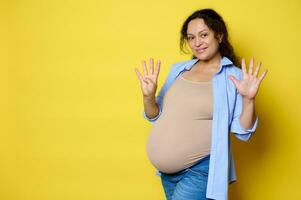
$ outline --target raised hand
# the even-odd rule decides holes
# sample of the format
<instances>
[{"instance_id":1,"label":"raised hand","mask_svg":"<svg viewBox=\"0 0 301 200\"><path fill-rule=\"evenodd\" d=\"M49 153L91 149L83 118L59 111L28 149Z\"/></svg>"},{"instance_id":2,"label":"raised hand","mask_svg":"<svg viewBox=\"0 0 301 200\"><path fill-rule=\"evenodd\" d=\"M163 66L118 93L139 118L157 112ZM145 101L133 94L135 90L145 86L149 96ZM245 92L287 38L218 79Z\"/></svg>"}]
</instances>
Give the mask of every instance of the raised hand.
<instances>
[{"instance_id":1,"label":"raised hand","mask_svg":"<svg viewBox=\"0 0 301 200\"><path fill-rule=\"evenodd\" d=\"M267 70L264 71L259 78L257 77L261 64L261 62L259 62L256 68L254 74L253 72L253 68L254 60L253 57L250 61L250 64L248 72L247 73L245 59L242 59L242 68L243 76L241 81L237 80L233 75L229 76L229 79L232 80L238 91L242 96L244 98L252 100L254 99L257 93L261 82L265 76L267 72Z\"/></svg>"},{"instance_id":2,"label":"raised hand","mask_svg":"<svg viewBox=\"0 0 301 200\"><path fill-rule=\"evenodd\" d=\"M142 65L144 73L144 76L140 73L138 69L135 67L135 71L140 81L141 87L142 92L144 97L155 97L157 86L158 78L160 70L160 65L161 63L159 59L157 62L155 70L154 67L154 61L152 57L150 60L150 67L149 71L148 71L145 60L142 61Z\"/></svg>"}]
</instances>

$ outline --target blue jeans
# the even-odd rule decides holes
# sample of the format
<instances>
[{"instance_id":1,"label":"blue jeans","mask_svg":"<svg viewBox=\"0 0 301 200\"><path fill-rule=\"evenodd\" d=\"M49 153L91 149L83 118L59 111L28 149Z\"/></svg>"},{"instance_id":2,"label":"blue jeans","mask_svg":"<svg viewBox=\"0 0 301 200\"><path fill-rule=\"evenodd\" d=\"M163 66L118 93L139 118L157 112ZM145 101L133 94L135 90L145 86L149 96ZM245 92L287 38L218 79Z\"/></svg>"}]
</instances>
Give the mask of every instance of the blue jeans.
<instances>
[{"instance_id":1,"label":"blue jeans","mask_svg":"<svg viewBox=\"0 0 301 200\"><path fill-rule=\"evenodd\" d=\"M209 165L210 155L207 156L200 160L192 166L188 168L172 174L167 174L160 171L161 175L161 181L164 189L165 195L167 200L207 200L206 195L207 183L208 177Z\"/></svg>"}]
</instances>

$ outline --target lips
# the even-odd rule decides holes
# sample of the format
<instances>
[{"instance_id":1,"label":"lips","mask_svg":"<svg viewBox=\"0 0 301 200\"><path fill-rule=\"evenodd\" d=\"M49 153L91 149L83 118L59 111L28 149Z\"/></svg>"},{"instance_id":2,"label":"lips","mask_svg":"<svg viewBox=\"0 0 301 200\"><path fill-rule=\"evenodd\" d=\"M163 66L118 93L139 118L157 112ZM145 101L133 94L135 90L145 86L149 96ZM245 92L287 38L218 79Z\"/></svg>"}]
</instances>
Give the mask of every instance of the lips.
<instances>
[{"instance_id":1,"label":"lips","mask_svg":"<svg viewBox=\"0 0 301 200\"><path fill-rule=\"evenodd\" d=\"M206 48L201 48L195 50L199 53L205 52L204 51L209 47L204 47Z\"/></svg>"}]
</instances>

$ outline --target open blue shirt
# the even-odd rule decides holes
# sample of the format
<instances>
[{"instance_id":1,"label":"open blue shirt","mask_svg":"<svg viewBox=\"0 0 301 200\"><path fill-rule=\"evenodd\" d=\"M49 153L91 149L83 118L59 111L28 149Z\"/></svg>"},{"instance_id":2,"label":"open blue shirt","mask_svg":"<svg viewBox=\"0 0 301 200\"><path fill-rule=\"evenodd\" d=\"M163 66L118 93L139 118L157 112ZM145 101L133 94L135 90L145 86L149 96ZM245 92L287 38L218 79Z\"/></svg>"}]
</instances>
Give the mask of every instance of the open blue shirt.
<instances>
[{"instance_id":1,"label":"open blue shirt","mask_svg":"<svg viewBox=\"0 0 301 200\"><path fill-rule=\"evenodd\" d=\"M246 129L241 126L239 118L242 111L242 97L231 80L228 79L229 75L235 76L238 80L242 80L242 73L241 69L237 67L226 57L222 57L219 70L212 78L213 86L213 112L211 144L209 168L206 197L211 199L222 200L228 200L228 185L236 181L235 167L230 142L230 132L234 133L237 138L243 141L248 141L255 131L258 124L258 118L256 115L256 121L251 129ZM172 65L168 75L156 98L156 101L159 107L159 114L155 117L151 119L147 117L143 110L143 117L149 121L152 124L159 118L164 109L163 106L163 96L175 80L184 70L190 70L191 68L199 59L196 58L191 60L179 62ZM160 170L156 170L156 175L161 176Z\"/></svg>"}]
</instances>

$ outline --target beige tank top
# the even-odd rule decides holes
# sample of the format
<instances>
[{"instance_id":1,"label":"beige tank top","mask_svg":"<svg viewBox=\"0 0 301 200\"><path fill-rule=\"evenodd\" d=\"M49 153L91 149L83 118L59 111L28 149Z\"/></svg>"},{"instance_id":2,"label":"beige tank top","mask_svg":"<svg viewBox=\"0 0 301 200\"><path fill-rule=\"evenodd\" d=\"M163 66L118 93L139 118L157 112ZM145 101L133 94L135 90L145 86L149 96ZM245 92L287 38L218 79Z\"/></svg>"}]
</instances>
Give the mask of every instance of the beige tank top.
<instances>
[{"instance_id":1,"label":"beige tank top","mask_svg":"<svg viewBox=\"0 0 301 200\"><path fill-rule=\"evenodd\" d=\"M175 173L189 167L210 153L211 137L211 128L213 108L212 82L198 82L187 80L180 74L163 97L163 110L160 117L155 122L152 126L147 141L147 154L152 164L160 171L166 173Z\"/></svg>"}]
</instances>

